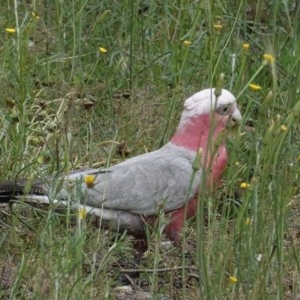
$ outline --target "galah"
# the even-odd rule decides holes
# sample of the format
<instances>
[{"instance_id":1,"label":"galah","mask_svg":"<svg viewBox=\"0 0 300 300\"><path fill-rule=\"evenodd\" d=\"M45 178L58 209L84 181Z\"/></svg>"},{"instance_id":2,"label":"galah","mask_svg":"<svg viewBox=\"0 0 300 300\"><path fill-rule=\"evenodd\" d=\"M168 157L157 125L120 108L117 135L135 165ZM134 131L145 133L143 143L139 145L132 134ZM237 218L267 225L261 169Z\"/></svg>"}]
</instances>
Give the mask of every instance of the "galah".
<instances>
[{"instance_id":1,"label":"galah","mask_svg":"<svg viewBox=\"0 0 300 300\"><path fill-rule=\"evenodd\" d=\"M221 175L227 164L227 155L224 138L226 131L236 125L241 119L241 114L237 107L235 97L227 90L209 88L196 93L186 100L179 124L175 133L168 143L158 150L141 155L104 169L91 169L77 171L54 180L57 176L46 180L32 183L30 193L24 194L24 183L16 181L0 185L0 199L21 198L28 202L53 203L70 205L74 208L84 210L88 214L100 216L102 224L116 230L126 230L137 237L145 234L145 224L153 225L159 215L163 210L166 222L163 231L168 238L175 244L180 244L182 230L185 220L194 216L197 210L198 197L200 188L206 188L213 183L218 183Z\"/></svg>"}]
</instances>

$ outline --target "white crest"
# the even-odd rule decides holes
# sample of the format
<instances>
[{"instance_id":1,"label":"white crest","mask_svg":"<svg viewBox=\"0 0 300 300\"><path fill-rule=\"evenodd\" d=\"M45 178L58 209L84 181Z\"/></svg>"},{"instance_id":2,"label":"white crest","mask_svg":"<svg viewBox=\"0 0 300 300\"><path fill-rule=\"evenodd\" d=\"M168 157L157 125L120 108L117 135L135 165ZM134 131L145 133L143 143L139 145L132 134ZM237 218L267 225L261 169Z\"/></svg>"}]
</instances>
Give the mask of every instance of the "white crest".
<instances>
[{"instance_id":1,"label":"white crest","mask_svg":"<svg viewBox=\"0 0 300 300\"><path fill-rule=\"evenodd\" d=\"M198 92L193 95L186 100L184 104L184 110L181 117L180 124L185 123L189 119L198 115L204 115L209 113L219 107L223 105L232 104L233 109L236 110L236 100L233 94L227 90L223 89L221 91L221 95L217 98L215 94L215 88L210 88Z\"/></svg>"}]
</instances>

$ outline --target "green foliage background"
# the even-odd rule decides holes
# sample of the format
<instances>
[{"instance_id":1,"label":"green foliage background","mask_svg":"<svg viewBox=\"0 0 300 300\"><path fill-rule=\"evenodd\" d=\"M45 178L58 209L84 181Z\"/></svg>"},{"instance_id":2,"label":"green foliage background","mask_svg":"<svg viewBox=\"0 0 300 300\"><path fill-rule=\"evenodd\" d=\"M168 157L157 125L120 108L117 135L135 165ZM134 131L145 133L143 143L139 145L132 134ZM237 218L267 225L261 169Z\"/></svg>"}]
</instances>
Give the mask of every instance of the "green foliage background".
<instances>
[{"instance_id":1,"label":"green foliage background","mask_svg":"<svg viewBox=\"0 0 300 300\"><path fill-rule=\"evenodd\" d=\"M134 268L153 268L154 272L145 272L140 276L148 283L146 288L139 287L138 291L159 299L295 299L300 292L299 277L299 144L300 30L299 26L300 6L297 1L153 1L79 1L11 1L1 1L0 30L0 126L0 178L4 180L19 177L38 177L80 167L103 166L121 161L127 156L132 156L156 149L165 143L175 130L184 99L200 89L220 85L238 95L238 105L243 114L240 135L228 141L231 160L221 190L212 195L204 195L203 216L190 226L186 237L195 244L194 257L187 259L175 248L161 249L160 238L154 238L147 259ZM12 212L4 210L1 215L0 248L0 296L15 299L113 299L126 296L117 294L120 260L129 261L134 256L129 240L98 229L88 222L81 223L69 213L61 215L53 212L23 207ZM275 63L266 63L262 57L268 52L275 57ZM242 200L241 206L232 208L232 199ZM246 131L245 126L251 122L256 131ZM249 84L259 85L261 89L254 91L249 88ZM249 183L249 187L244 190L239 187L242 182ZM236 283L230 282L230 275L237 279Z\"/></svg>"}]
</instances>

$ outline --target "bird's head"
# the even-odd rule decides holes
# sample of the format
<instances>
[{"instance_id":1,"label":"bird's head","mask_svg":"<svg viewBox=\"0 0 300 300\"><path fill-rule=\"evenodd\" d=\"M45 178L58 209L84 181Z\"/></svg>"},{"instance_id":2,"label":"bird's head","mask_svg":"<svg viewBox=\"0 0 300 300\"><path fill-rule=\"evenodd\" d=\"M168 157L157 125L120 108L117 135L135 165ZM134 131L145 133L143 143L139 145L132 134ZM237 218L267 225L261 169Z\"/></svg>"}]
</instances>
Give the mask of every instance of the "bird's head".
<instances>
[{"instance_id":1,"label":"bird's head","mask_svg":"<svg viewBox=\"0 0 300 300\"><path fill-rule=\"evenodd\" d=\"M211 123L215 119L215 123L220 123L227 126L234 123L238 123L242 117L240 112L237 107L236 100L233 94L227 90L224 89L220 90L219 96L216 96L216 89L212 88L213 89L206 89L196 93L187 99L184 104L184 110L182 114L179 126L184 126L193 120L192 119L209 117Z\"/></svg>"},{"instance_id":2,"label":"bird's head","mask_svg":"<svg viewBox=\"0 0 300 300\"><path fill-rule=\"evenodd\" d=\"M238 124L242 117L240 112L237 107L236 100L232 93L224 89L219 90L218 94L216 89L211 88L200 91L188 98L184 103L184 110L181 116L180 122L178 126L177 131L171 141L173 143L187 147L193 150L196 150L206 144L210 135L216 138L218 134L226 129L234 127Z\"/></svg>"}]
</instances>

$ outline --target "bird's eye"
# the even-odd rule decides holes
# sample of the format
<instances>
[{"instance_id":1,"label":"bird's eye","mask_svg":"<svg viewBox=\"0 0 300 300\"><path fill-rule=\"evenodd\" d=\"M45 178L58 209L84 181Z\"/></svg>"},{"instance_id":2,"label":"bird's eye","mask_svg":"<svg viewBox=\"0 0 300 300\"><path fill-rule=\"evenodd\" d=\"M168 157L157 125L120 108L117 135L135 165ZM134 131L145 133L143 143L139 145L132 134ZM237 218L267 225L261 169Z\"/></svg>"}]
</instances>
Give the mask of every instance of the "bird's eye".
<instances>
[{"instance_id":1,"label":"bird's eye","mask_svg":"<svg viewBox=\"0 0 300 300\"><path fill-rule=\"evenodd\" d=\"M218 114L223 115L227 115L229 113L231 106L231 104L225 104L227 105L222 105L217 108L216 111Z\"/></svg>"}]
</instances>

